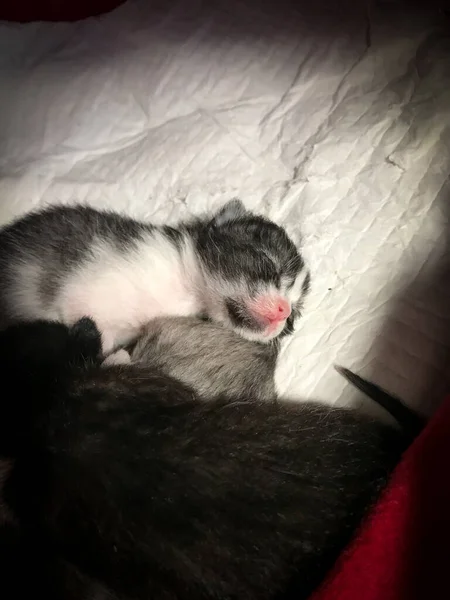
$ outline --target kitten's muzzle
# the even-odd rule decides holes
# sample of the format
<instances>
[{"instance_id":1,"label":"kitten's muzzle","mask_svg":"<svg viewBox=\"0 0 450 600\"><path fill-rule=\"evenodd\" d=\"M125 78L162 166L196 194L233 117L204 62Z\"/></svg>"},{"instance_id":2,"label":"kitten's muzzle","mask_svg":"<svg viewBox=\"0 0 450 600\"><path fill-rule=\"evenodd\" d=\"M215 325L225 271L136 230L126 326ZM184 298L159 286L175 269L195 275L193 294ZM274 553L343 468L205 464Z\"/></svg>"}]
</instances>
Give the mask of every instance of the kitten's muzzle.
<instances>
[{"instance_id":1,"label":"kitten's muzzle","mask_svg":"<svg viewBox=\"0 0 450 600\"><path fill-rule=\"evenodd\" d=\"M278 295L274 296L270 295L264 295L251 302L247 307L250 312L262 325L270 328L272 326L277 326L286 320L291 314L291 303L283 297Z\"/></svg>"},{"instance_id":2,"label":"kitten's muzzle","mask_svg":"<svg viewBox=\"0 0 450 600\"><path fill-rule=\"evenodd\" d=\"M279 295L266 294L257 297L251 300L245 299L238 300L229 298L225 303L231 322L237 327L246 329L258 334L261 334L263 338L270 339L278 335L283 329L292 311L291 304L286 299Z\"/></svg>"}]
</instances>

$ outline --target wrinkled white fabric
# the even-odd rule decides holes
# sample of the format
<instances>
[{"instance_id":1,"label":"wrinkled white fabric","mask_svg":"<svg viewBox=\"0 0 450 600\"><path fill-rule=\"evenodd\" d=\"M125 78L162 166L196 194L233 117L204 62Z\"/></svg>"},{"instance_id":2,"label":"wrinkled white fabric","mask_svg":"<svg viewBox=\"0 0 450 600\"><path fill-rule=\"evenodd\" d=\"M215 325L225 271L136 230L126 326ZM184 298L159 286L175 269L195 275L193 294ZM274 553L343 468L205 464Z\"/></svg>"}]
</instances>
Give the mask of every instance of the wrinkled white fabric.
<instances>
[{"instance_id":1,"label":"wrinkled white fabric","mask_svg":"<svg viewBox=\"0 0 450 600\"><path fill-rule=\"evenodd\" d=\"M369 376L414 406L431 412L444 389L450 343L450 280L448 269L450 193L450 44L436 15L406 15L389 5L348 19L321 10L321 16L303 15L281 2L231 1L130 2L104 17L71 24L0 25L0 223L43 204L83 201L98 207L112 207L146 219L173 222L188 215L213 209L234 196L286 226L296 241L302 234L304 254L312 270L312 290L297 332L284 346L277 375L279 390L293 398L316 398L330 403L354 400L354 394L331 366L336 362Z\"/></svg>"}]
</instances>

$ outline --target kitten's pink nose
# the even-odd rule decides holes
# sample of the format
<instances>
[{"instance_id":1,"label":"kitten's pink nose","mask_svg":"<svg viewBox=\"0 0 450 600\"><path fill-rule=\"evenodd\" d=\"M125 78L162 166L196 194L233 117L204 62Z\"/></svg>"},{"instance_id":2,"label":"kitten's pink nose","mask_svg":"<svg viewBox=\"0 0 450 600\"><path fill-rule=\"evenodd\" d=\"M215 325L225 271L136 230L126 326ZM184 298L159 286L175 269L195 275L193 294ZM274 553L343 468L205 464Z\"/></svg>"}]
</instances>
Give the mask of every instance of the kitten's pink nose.
<instances>
[{"instance_id":1,"label":"kitten's pink nose","mask_svg":"<svg viewBox=\"0 0 450 600\"><path fill-rule=\"evenodd\" d=\"M287 319L291 313L291 307L289 302L280 296L262 296L256 300L252 307L252 309L258 317L270 324L275 324L283 321Z\"/></svg>"},{"instance_id":2,"label":"kitten's pink nose","mask_svg":"<svg viewBox=\"0 0 450 600\"><path fill-rule=\"evenodd\" d=\"M291 307L289 303L285 299L280 297L281 298L277 298L273 305L268 309L266 314L266 318L272 322L277 322L282 321L288 318L291 313Z\"/></svg>"}]
</instances>

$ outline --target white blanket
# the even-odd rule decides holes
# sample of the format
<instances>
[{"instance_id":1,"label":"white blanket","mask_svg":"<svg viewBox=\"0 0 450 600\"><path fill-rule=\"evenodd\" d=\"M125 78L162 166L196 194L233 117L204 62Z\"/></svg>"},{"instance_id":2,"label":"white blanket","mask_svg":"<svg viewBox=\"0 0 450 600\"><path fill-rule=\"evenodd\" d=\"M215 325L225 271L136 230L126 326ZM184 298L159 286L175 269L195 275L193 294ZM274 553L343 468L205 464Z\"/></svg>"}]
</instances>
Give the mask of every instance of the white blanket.
<instances>
[{"instance_id":1,"label":"white blanket","mask_svg":"<svg viewBox=\"0 0 450 600\"><path fill-rule=\"evenodd\" d=\"M277 1L143 1L130 2L104 17L73 24L0 25L0 223L42 204L86 201L97 207L113 207L156 222L170 221L215 208L234 196L284 225L297 241L302 234L304 254L312 270L312 291L296 334L284 346L277 375L279 390L293 398L316 398L327 402L350 401L353 394L331 365L336 362L361 372L425 411L432 411L445 390L450 340L450 279L448 275L450 192L450 44L436 15L406 15L390 6L345 20L337 13L305 16Z\"/></svg>"}]
</instances>

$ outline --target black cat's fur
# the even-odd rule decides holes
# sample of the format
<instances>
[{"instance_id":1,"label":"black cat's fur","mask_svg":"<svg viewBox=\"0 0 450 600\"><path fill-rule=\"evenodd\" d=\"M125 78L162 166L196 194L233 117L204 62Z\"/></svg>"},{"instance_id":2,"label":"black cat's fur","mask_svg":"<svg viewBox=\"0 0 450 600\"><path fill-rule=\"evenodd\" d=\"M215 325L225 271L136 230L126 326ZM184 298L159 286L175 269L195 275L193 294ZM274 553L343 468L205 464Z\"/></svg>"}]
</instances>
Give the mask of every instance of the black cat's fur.
<instances>
[{"instance_id":1,"label":"black cat's fur","mask_svg":"<svg viewBox=\"0 0 450 600\"><path fill-rule=\"evenodd\" d=\"M99 598L174 600L262 600L280 598L306 599L324 577L384 485L409 440L395 430L354 411L308 403L261 402L246 398L200 402L192 389L151 369L99 365L100 338L93 322L86 318L70 329L61 324L41 322L15 326L0 334L0 367L5 393L0 406L0 451L15 462L3 492L20 529L4 527L2 545L12 548L9 560L32 566L34 554L43 566L33 591L53 600ZM24 597L10 592L1 594L7 600ZM53 570L56 576L49 583L45 575Z\"/></svg>"}]
</instances>

